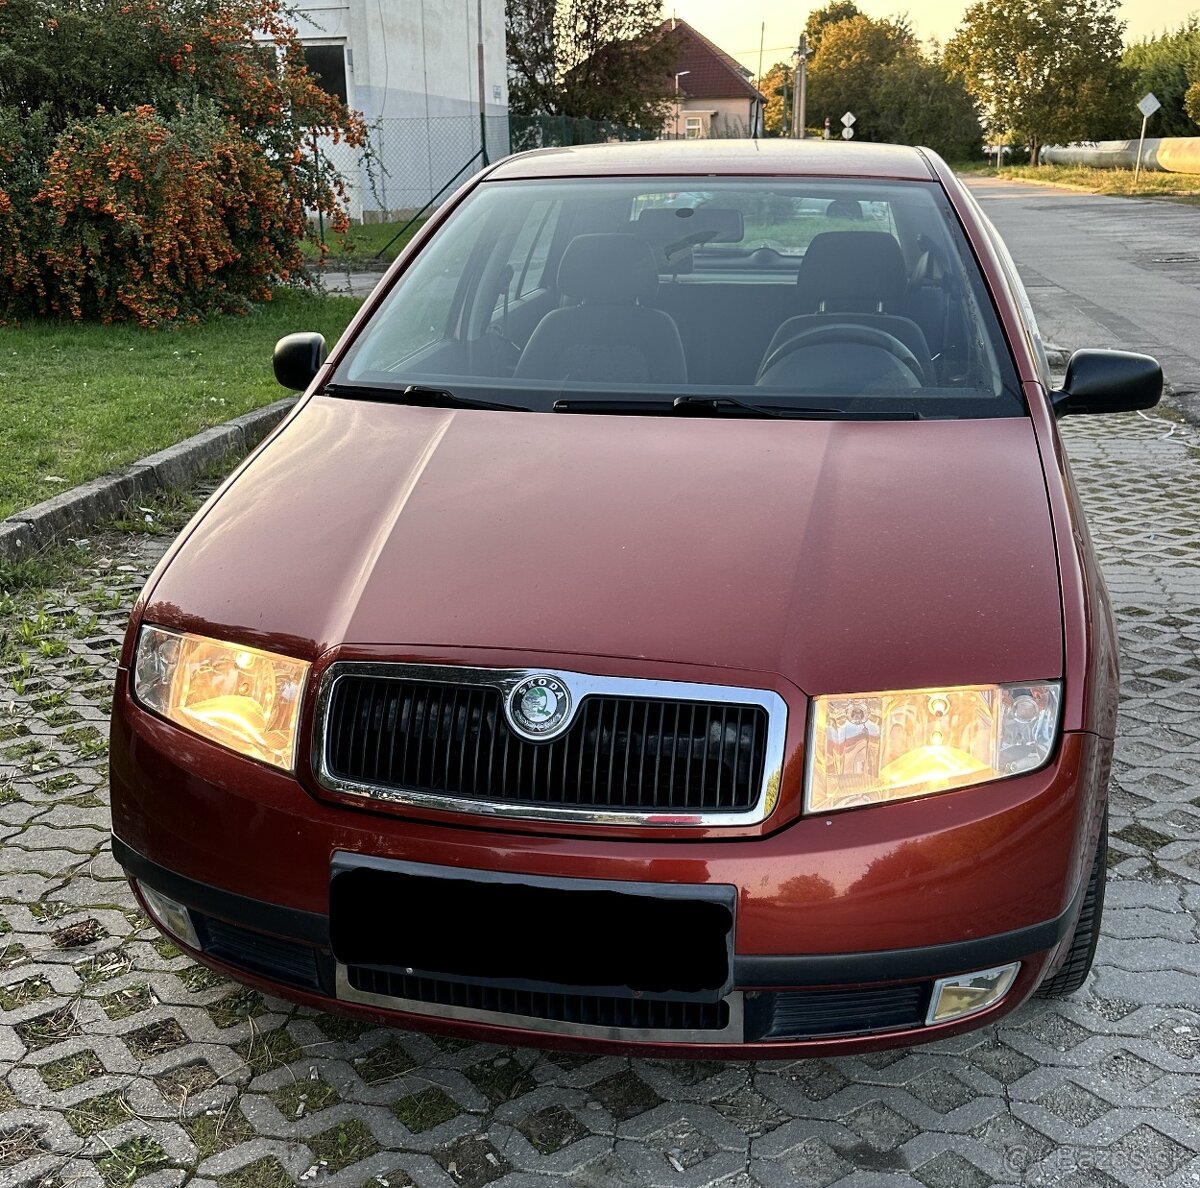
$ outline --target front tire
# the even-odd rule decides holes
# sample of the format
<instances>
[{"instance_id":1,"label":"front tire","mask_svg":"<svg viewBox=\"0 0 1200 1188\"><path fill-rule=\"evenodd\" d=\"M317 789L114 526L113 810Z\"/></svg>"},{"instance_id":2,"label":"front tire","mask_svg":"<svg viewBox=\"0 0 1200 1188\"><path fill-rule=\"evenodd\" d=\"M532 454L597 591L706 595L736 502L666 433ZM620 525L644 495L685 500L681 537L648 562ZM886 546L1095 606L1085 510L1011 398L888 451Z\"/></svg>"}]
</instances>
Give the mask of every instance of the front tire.
<instances>
[{"instance_id":1,"label":"front tire","mask_svg":"<svg viewBox=\"0 0 1200 1188\"><path fill-rule=\"evenodd\" d=\"M1108 841L1108 819L1106 810L1097 844L1084 901L1069 945L1067 957L1060 969L1041 984L1037 993L1046 997L1060 997L1072 993L1083 985L1091 968L1099 939L1106 884Z\"/></svg>"}]
</instances>

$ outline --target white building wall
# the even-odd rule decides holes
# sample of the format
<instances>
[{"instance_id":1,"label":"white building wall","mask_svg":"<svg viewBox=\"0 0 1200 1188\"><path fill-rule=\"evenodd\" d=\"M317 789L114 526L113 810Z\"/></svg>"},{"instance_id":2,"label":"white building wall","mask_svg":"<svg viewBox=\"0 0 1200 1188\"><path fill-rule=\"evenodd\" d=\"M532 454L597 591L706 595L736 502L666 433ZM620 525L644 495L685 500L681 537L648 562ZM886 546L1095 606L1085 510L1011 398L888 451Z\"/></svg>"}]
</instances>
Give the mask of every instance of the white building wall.
<instances>
[{"instance_id":1,"label":"white building wall","mask_svg":"<svg viewBox=\"0 0 1200 1188\"><path fill-rule=\"evenodd\" d=\"M507 153L507 98L504 0L299 0L296 17L301 39L306 43L343 44L347 51L347 82L349 105L363 113L370 128L375 163L371 177L359 172L354 153L331 145L328 151L355 186L352 217L377 218L422 206L479 150L481 143L478 56L481 15L484 52L484 109L489 157Z\"/></svg>"}]
</instances>

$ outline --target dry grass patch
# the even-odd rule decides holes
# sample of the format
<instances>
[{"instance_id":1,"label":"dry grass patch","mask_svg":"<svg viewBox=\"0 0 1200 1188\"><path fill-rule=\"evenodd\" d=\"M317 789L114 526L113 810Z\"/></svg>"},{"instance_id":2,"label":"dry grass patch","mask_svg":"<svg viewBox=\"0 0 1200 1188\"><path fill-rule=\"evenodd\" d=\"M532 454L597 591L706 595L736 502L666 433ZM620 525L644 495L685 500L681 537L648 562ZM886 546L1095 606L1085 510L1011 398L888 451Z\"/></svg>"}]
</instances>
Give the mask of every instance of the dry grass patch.
<instances>
[{"instance_id":1,"label":"dry grass patch","mask_svg":"<svg viewBox=\"0 0 1200 1188\"><path fill-rule=\"evenodd\" d=\"M20 1038L30 1050L36 1050L82 1034L82 1030L75 1016L72 1005L68 1003L51 1012L20 1023L14 1029Z\"/></svg>"},{"instance_id":2,"label":"dry grass patch","mask_svg":"<svg viewBox=\"0 0 1200 1188\"><path fill-rule=\"evenodd\" d=\"M38 1070L44 1082L50 1090L58 1092L74 1087L104 1074L105 1069L96 1053L88 1048L71 1055L41 1066Z\"/></svg>"},{"instance_id":3,"label":"dry grass patch","mask_svg":"<svg viewBox=\"0 0 1200 1188\"><path fill-rule=\"evenodd\" d=\"M73 1130L81 1137L86 1138L120 1124L131 1116L122 1093L112 1092L92 1098L64 1111L64 1117Z\"/></svg>"},{"instance_id":4,"label":"dry grass patch","mask_svg":"<svg viewBox=\"0 0 1200 1188\"><path fill-rule=\"evenodd\" d=\"M335 1088L323 1080L309 1079L299 1081L270 1093L270 1098L282 1115L289 1120L304 1117L340 1103L341 1099Z\"/></svg>"},{"instance_id":5,"label":"dry grass patch","mask_svg":"<svg viewBox=\"0 0 1200 1188\"><path fill-rule=\"evenodd\" d=\"M149 986L144 984L138 984L115 992L100 999L100 1005L110 1019L117 1020L125 1018L150 1008L155 1003Z\"/></svg>"},{"instance_id":6,"label":"dry grass patch","mask_svg":"<svg viewBox=\"0 0 1200 1188\"><path fill-rule=\"evenodd\" d=\"M43 1151L40 1141L41 1129L29 1124L0 1130L0 1168L11 1167L37 1155Z\"/></svg>"}]
</instances>

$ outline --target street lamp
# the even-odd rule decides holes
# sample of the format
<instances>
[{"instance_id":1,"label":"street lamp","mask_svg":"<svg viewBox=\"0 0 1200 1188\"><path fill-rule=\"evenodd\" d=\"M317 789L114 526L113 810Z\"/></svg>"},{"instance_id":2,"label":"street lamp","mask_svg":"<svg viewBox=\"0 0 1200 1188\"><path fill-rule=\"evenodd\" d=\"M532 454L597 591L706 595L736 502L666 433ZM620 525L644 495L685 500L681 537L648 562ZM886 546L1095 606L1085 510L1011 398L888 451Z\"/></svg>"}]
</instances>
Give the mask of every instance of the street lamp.
<instances>
[{"instance_id":1,"label":"street lamp","mask_svg":"<svg viewBox=\"0 0 1200 1188\"><path fill-rule=\"evenodd\" d=\"M680 127L679 122L681 115L679 79L691 73L690 69L674 73L674 87L676 111L676 135L680 136Z\"/></svg>"}]
</instances>

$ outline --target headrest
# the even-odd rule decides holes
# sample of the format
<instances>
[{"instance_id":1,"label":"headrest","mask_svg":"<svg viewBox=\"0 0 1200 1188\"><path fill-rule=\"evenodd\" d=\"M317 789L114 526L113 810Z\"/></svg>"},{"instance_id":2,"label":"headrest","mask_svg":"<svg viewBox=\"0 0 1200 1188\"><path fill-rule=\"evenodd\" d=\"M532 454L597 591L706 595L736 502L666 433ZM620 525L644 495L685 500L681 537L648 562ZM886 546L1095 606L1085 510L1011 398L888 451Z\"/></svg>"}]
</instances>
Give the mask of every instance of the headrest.
<instances>
[{"instance_id":1,"label":"headrest","mask_svg":"<svg viewBox=\"0 0 1200 1188\"><path fill-rule=\"evenodd\" d=\"M739 209L704 206L696 208L649 208L640 213L637 224L639 234L644 234L658 242L667 243L704 232L712 234L704 241L712 243L736 243L744 239L744 222L742 213Z\"/></svg>"},{"instance_id":2,"label":"headrest","mask_svg":"<svg viewBox=\"0 0 1200 1188\"><path fill-rule=\"evenodd\" d=\"M797 278L803 312L816 312L825 304L829 312L847 311L895 313L902 305L907 283L907 271L899 244L890 233L879 231L834 231L817 234L811 241L802 259Z\"/></svg>"},{"instance_id":3,"label":"headrest","mask_svg":"<svg viewBox=\"0 0 1200 1188\"><path fill-rule=\"evenodd\" d=\"M652 294L657 285L657 274L651 249L645 241L632 234L603 233L575 236L567 246L558 267L558 287L561 293L573 298L604 303L625 304Z\"/></svg>"},{"instance_id":4,"label":"headrest","mask_svg":"<svg viewBox=\"0 0 1200 1188\"><path fill-rule=\"evenodd\" d=\"M837 199L830 202L825 211L825 216L830 219L853 220L861 221L863 217L861 204L858 200L844 199Z\"/></svg>"}]
</instances>

